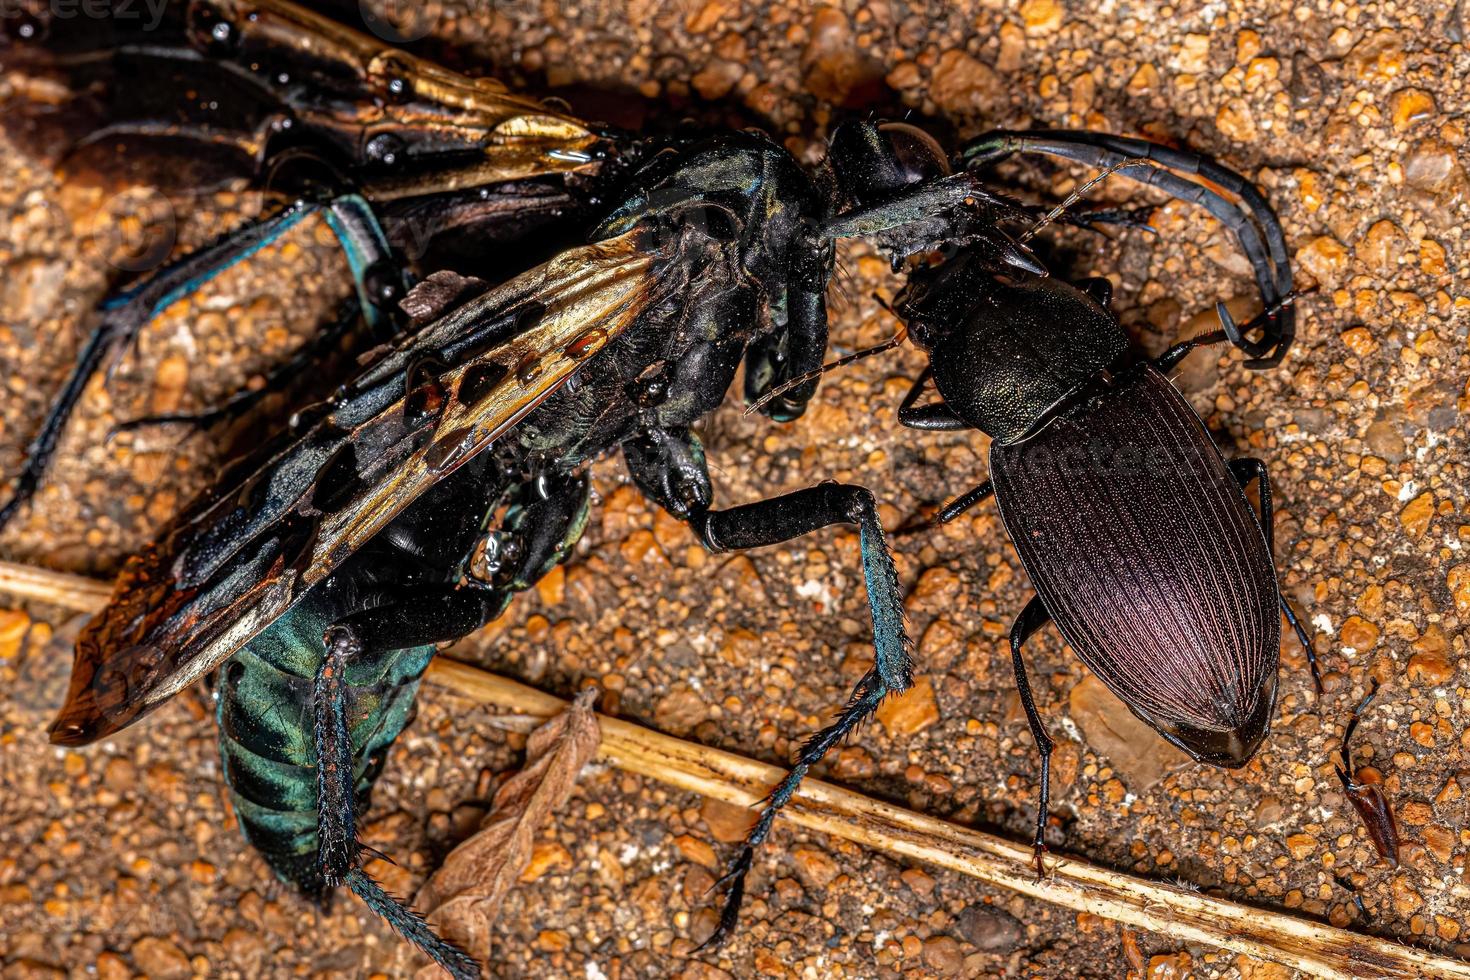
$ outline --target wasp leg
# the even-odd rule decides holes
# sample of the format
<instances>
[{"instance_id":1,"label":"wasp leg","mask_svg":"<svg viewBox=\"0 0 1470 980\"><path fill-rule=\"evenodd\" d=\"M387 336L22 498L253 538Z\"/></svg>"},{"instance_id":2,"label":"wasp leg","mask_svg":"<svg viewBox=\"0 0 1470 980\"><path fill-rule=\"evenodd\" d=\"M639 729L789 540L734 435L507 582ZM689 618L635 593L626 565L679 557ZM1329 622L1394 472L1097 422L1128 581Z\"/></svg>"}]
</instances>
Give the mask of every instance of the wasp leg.
<instances>
[{"instance_id":1,"label":"wasp leg","mask_svg":"<svg viewBox=\"0 0 1470 980\"><path fill-rule=\"evenodd\" d=\"M118 423L113 433L128 432L151 426L184 425L197 429L205 429L227 419L239 418L269 395L286 389L292 380L321 363L322 357L332 351L360 318L358 303L354 299L346 302L328 327L317 332L309 342L294 352L288 360L270 370L265 376L263 384L257 388L246 388L228 396L224 401L195 412L182 412L142 416Z\"/></svg>"},{"instance_id":2,"label":"wasp leg","mask_svg":"<svg viewBox=\"0 0 1470 980\"><path fill-rule=\"evenodd\" d=\"M711 551L741 550L786 541L830 524L855 523L859 526L863 567L874 631L875 664L854 687L848 703L835 722L812 736L801 749L790 772L770 794L755 826L722 882L729 888L719 925L706 944L719 944L733 931L743 897L744 883L756 848L767 838L777 814L790 800L804 776L825 754L872 714L887 695L906 691L912 684L913 667L896 573L870 491L860 487L829 483L748 505L706 514L692 522Z\"/></svg>"},{"instance_id":3,"label":"wasp leg","mask_svg":"<svg viewBox=\"0 0 1470 980\"><path fill-rule=\"evenodd\" d=\"M1243 491L1253 479L1258 481L1260 506L1259 521L1266 542L1268 555L1274 555L1274 513L1270 477L1265 462L1252 456L1228 461L1228 467ZM1296 613L1284 595L1278 588L1278 599L1279 605L1305 651L1317 696L1321 697L1324 692L1319 666L1311 640Z\"/></svg>"},{"instance_id":4,"label":"wasp leg","mask_svg":"<svg viewBox=\"0 0 1470 980\"><path fill-rule=\"evenodd\" d=\"M778 544L834 524L858 524L863 568L874 633L875 664L857 684L845 709L834 723L818 732L803 746L791 770L770 794L757 822L721 884L728 888L718 927L704 945L718 945L734 931L755 849L767 838L779 810L787 804L804 776L827 752L871 714L888 694L906 691L912 684L913 667L897 575L871 493L862 487L828 483L728 510L708 511L712 491L700 442L686 429L654 429L624 444L625 460L636 484L655 502L690 525L709 550L717 553Z\"/></svg>"},{"instance_id":5,"label":"wasp leg","mask_svg":"<svg viewBox=\"0 0 1470 980\"><path fill-rule=\"evenodd\" d=\"M1287 247L1280 221L1261 192L1247 179L1204 155L1170 148L1144 140L1085 131L1054 130L1030 132L997 131L977 137L960 154L967 167L976 168L1017 152L1049 155L1100 167L1118 167L1119 173L1162 190L1176 198L1205 208L1231 230L1252 266L1263 301L1268 309L1284 300L1293 287ZM1251 356L1245 366L1257 369L1277 365L1295 338L1295 312L1285 308L1262 325L1266 336L1259 343L1239 339L1235 344ZM1214 184L1234 196L1238 202L1211 188Z\"/></svg>"},{"instance_id":6,"label":"wasp leg","mask_svg":"<svg viewBox=\"0 0 1470 980\"><path fill-rule=\"evenodd\" d=\"M830 245L814 239L795 245L787 299L786 326L764 340L751 344L746 352L745 393L747 404L757 403L770 391L790 380L821 369L828 342L828 321L825 302L826 285L831 268L833 251ZM792 421L803 414L819 383L818 376L793 387L761 406L760 411L776 421Z\"/></svg>"},{"instance_id":7,"label":"wasp leg","mask_svg":"<svg viewBox=\"0 0 1470 980\"><path fill-rule=\"evenodd\" d=\"M1053 748L1053 742L1046 730L1035 704L1022 655L1022 647L1027 640L1050 621L1050 615L1038 596L1033 596L1014 622L1010 634L1012 662L1017 687L1032 735L1041 756L1040 786L1036 829L1033 841L1033 852L1038 878L1045 875L1043 856L1046 852L1045 833L1049 810L1049 794L1050 758Z\"/></svg>"},{"instance_id":8,"label":"wasp leg","mask_svg":"<svg viewBox=\"0 0 1470 980\"><path fill-rule=\"evenodd\" d=\"M327 885L347 884L369 907L456 978L479 977L479 966L463 951L434 934L422 917L388 894L359 867L362 846L356 838L353 751L348 719L350 686L347 680L348 669L391 652L455 639L475 630L503 606L503 593L498 590L445 586L412 590L390 604L354 614L329 627L324 634L325 655L315 677L313 689L318 792L318 866Z\"/></svg>"},{"instance_id":9,"label":"wasp leg","mask_svg":"<svg viewBox=\"0 0 1470 980\"><path fill-rule=\"evenodd\" d=\"M370 325L380 332L391 320L391 303L401 295L401 275L393 270L390 248L368 204L357 196L347 196L325 204L298 203L268 219L242 226L213 244L177 260L130 289L102 303L102 320L85 344L59 396L49 410L39 432L28 447L26 461L12 488L11 497L0 509L0 531L7 525L22 504L34 495L64 429L89 380L115 352L123 348L141 328L166 307L269 244L311 214L322 214L343 247L357 288L361 308Z\"/></svg>"}]
</instances>

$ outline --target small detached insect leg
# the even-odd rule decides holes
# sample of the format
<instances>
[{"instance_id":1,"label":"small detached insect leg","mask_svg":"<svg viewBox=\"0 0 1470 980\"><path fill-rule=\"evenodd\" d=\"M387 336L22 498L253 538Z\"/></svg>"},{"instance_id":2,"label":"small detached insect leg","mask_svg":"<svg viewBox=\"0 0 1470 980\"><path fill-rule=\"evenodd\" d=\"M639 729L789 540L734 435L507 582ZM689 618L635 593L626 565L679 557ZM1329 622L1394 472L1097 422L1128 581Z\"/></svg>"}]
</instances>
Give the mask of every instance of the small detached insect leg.
<instances>
[{"instance_id":1,"label":"small detached insect leg","mask_svg":"<svg viewBox=\"0 0 1470 980\"><path fill-rule=\"evenodd\" d=\"M1387 797L1380 783L1376 781L1360 780L1352 761L1350 744L1362 715L1378 694L1379 686L1375 679L1368 693L1353 710L1346 727L1340 751L1341 765L1335 766L1336 773L1343 786L1344 792L1365 826L1377 852L1392 867L1398 867L1398 854L1401 842L1396 819Z\"/></svg>"}]
</instances>

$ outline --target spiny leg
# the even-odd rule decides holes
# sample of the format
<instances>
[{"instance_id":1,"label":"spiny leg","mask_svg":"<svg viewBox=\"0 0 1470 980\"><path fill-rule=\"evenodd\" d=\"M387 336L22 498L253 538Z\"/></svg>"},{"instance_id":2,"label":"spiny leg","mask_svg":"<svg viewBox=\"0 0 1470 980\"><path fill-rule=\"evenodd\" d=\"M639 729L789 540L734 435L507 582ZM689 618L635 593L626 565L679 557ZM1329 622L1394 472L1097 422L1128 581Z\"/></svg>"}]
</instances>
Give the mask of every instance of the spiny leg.
<instances>
[{"instance_id":1,"label":"spiny leg","mask_svg":"<svg viewBox=\"0 0 1470 980\"><path fill-rule=\"evenodd\" d=\"M463 951L435 935L423 918L383 891L358 865L362 847L356 838L354 755L348 720L350 687L346 679L347 669L401 650L459 638L478 628L502 606L498 590L441 586L411 590L392 603L354 614L330 626L324 633L325 654L313 684L318 788L318 866L327 885L346 884L394 928L457 978L479 977L479 966Z\"/></svg>"},{"instance_id":2,"label":"spiny leg","mask_svg":"<svg viewBox=\"0 0 1470 980\"><path fill-rule=\"evenodd\" d=\"M66 425L89 381L115 351L119 350L166 307L260 250L312 214L322 213L344 249L357 289L360 306L370 325L381 334L391 323L390 306L401 294L402 276L392 269L391 250L368 204L357 196L347 196L325 204L297 203L272 217L239 227L214 243L179 259L130 289L102 303L102 319L82 349L62 389L27 450L26 460L12 487L11 498L0 507L0 531L6 526L21 506L34 496Z\"/></svg>"},{"instance_id":3,"label":"spiny leg","mask_svg":"<svg viewBox=\"0 0 1470 980\"><path fill-rule=\"evenodd\" d=\"M766 798L760 815L736 858L714 888L726 889L726 898L717 928L699 948L718 946L728 939L736 926L744 894L745 880L752 866L755 851L767 838L779 812L791 799L800 783L812 766L874 712L889 693L895 693L882 680L876 669L871 669L856 685L846 706L834 723L816 733L805 743L789 773Z\"/></svg>"},{"instance_id":4,"label":"spiny leg","mask_svg":"<svg viewBox=\"0 0 1470 980\"><path fill-rule=\"evenodd\" d=\"M862 487L828 483L728 510L709 511L711 491L702 448L694 434L683 428L649 430L624 445L625 459L636 484L655 502L688 523L713 553L780 544L824 527L840 524L858 524L865 582L874 633L875 664L857 684L845 709L834 723L816 734L803 746L790 773L774 788L743 848L720 883L728 888L718 927L704 945L717 945L729 937L736 923L755 849L766 839L781 808L788 803L804 776L826 753L871 714L888 694L906 691L912 684L913 666L897 575L871 493Z\"/></svg>"},{"instance_id":5,"label":"spiny leg","mask_svg":"<svg viewBox=\"0 0 1470 980\"><path fill-rule=\"evenodd\" d=\"M1265 539L1268 555L1274 563L1274 510L1269 472L1264 461L1250 456L1228 461L1227 465L1242 490L1253 480L1258 481L1260 507L1259 520ZM1311 640L1294 610L1278 587L1278 603L1304 649L1312 676L1316 694L1319 698L1324 692L1319 666Z\"/></svg>"},{"instance_id":6,"label":"spiny leg","mask_svg":"<svg viewBox=\"0 0 1470 980\"><path fill-rule=\"evenodd\" d=\"M856 684L848 703L836 721L806 741L787 776L775 787L740 853L721 882L728 890L719 925L705 945L717 945L732 933L743 897L745 878L751 867L755 848L765 841L780 810L789 802L803 778L829 751L875 711L885 696L907 690L912 684L913 669L896 572L885 541L872 495L865 488L828 483L749 505L706 514L692 522L712 551L739 550L782 542L831 524L856 523L859 527L863 565L874 631L875 666Z\"/></svg>"},{"instance_id":7,"label":"spiny leg","mask_svg":"<svg viewBox=\"0 0 1470 980\"><path fill-rule=\"evenodd\" d=\"M1045 834L1049 811L1049 793L1050 758L1053 750L1053 742L1046 730L1034 701L1022 655L1022 647L1027 640L1050 621L1050 616L1039 596L1033 596L1014 622L1010 634L1012 664L1017 687L1032 735L1041 757L1040 785L1036 829L1033 841L1034 861L1039 878L1045 875L1043 856L1046 851Z\"/></svg>"},{"instance_id":8,"label":"spiny leg","mask_svg":"<svg viewBox=\"0 0 1470 980\"><path fill-rule=\"evenodd\" d=\"M1173 149L1143 140L1084 131L1053 130L1029 132L996 131L977 138L960 154L968 167L978 167L1015 152L1041 153L1100 167L1117 166L1133 158L1139 161L1121 167L1119 172L1143 183L1153 185L1179 199L1205 207L1232 231L1253 268L1263 301L1269 309L1292 290L1292 277L1284 232L1268 201L1251 182L1206 156ZM1236 344L1252 356L1246 366L1257 369L1278 364L1294 338L1294 313L1288 309L1270 318L1264 340L1258 343L1244 341ZM1183 178L1179 173L1200 177L1238 197L1239 205L1204 183Z\"/></svg>"}]
</instances>

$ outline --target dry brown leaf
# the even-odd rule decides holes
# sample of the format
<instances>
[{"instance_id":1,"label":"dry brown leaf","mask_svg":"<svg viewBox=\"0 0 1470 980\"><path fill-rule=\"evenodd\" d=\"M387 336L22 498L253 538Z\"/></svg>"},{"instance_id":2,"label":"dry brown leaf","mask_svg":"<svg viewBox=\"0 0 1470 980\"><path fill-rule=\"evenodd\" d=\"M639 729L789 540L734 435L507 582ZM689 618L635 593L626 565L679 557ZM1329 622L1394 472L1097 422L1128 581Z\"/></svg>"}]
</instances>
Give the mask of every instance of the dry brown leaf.
<instances>
[{"instance_id":1,"label":"dry brown leaf","mask_svg":"<svg viewBox=\"0 0 1470 980\"><path fill-rule=\"evenodd\" d=\"M490 958L490 931L503 900L531 860L535 832L568 797L584 764L594 757L602 737L593 705L597 691L589 689L578 696L569 708L533 731L527 741L527 765L496 792L491 808L478 831L449 853L444 863L419 892L415 903L440 935L464 949L483 963Z\"/></svg>"}]
</instances>

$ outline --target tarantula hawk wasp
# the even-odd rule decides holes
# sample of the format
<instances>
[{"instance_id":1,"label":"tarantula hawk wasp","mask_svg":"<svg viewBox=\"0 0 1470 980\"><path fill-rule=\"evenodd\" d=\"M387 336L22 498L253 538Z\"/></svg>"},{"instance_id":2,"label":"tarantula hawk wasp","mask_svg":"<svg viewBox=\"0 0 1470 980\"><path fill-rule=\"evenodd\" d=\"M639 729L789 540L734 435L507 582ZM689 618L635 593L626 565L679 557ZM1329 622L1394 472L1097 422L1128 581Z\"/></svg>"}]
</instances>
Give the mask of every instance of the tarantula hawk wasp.
<instances>
[{"instance_id":1,"label":"tarantula hawk wasp","mask_svg":"<svg viewBox=\"0 0 1470 980\"><path fill-rule=\"evenodd\" d=\"M620 447L636 485L718 552L777 543L834 523L858 524L878 657L896 690L908 686L908 650L897 580L871 493L830 483L733 509L716 510L702 448L690 427L720 404L743 361L750 398L819 365L826 343L825 292L833 251L818 235L827 201L787 150L758 134L729 132L659 142L612 174L587 151L608 139L563 115L419 64L283 2L191 5L176 48L117 52L260 87L261 64L273 67L262 87L295 125L346 156L361 150L360 194L300 204L172 263L104 306L103 323L36 442L6 515L29 497L84 379L160 309L313 212L324 215L347 251L365 313L391 322L398 288L385 233L412 179L430 201L466 223L526 220L516 202L540 215L545 179L591 170L607 202L581 244L499 285L443 271L402 297L417 322L379 344L361 373L230 472L123 568L111 602L80 635L68 698L51 730L56 743L83 745L122 729L217 667L220 744L232 803L244 833L281 877L316 899L343 883L455 976L474 975L476 965L363 873L355 826L388 748L407 724L416 686L436 645L474 631L567 554L587 522L589 461ZM265 151L238 132L198 126L161 135ZM785 390L768 412L779 419L800 415L815 383ZM458 110L493 102L494 125L455 129ZM382 85L366 124L350 98L366 77ZM457 192L485 179L504 209L481 214L483 194ZM410 176L384 174L383 136ZM290 41L305 34L314 41L301 64ZM550 193L563 207L571 192L556 184ZM321 105L316 84L338 96ZM436 107L453 117L429 126ZM389 110L411 105L407 121Z\"/></svg>"}]
</instances>

